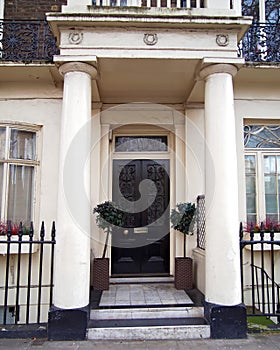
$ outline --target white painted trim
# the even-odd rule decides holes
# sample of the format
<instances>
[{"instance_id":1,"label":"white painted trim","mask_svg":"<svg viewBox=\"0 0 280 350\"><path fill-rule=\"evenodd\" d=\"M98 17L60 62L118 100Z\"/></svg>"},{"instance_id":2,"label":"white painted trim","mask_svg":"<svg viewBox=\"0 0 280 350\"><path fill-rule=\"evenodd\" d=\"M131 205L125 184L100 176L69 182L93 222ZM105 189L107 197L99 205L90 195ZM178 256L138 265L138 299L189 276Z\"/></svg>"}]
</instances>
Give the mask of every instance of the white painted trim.
<instances>
[{"instance_id":1,"label":"white painted trim","mask_svg":"<svg viewBox=\"0 0 280 350\"><path fill-rule=\"evenodd\" d=\"M173 188L175 180L174 158L172 150L174 150L174 144L176 135L171 133L169 129L163 130L165 129L160 128L155 125L151 126L152 130L145 129L147 127L139 124L137 128L133 127L123 128L117 129L113 134L110 153L111 157L109 171L110 185L110 193L112 197L112 172L113 170L112 161L116 159L165 159L169 161L170 173L170 204L171 206L177 201L173 194L175 189ZM122 135L166 135L168 138L168 149L171 151L163 152L114 152L114 143L115 137ZM173 229L170 229L170 255L169 270L170 274L174 274L174 265L176 241L176 236Z\"/></svg>"},{"instance_id":2,"label":"white painted trim","mask_svg":"<svg viewBox=\"0 0 280 350\"><path fill-rule=\"evenodd\" d=\"M5 0L1 0L0 3L0 19L4 19L4 12L5 4Z\"/></svg>"}]
</instances>

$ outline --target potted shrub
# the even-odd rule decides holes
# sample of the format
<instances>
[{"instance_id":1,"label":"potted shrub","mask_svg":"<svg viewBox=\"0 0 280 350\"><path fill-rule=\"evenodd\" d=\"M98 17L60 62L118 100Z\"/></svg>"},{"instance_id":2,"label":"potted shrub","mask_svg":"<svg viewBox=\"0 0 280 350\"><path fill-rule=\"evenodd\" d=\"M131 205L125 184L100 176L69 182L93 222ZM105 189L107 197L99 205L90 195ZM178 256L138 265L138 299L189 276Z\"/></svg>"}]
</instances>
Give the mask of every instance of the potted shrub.
<instances>
[{"instance_id":1,"label":"potted shrub","mask_svg":"<svg viewBox=\"0 0 280 350\"><path fill-rule=\"evenodd\" d=\"M195 221L194 219L196 211L195 204L189 203L181 203L177 204L175 209L172 209L171 213L171 217L172 228L183 233L184 237L184 257L175 257L175 288L187 290L188 289L192 289L193 285L193 263L191 258L186 256L186 235L193 233L193 226Z\"/></svg>"},{"instance_id":2,"label":"potted shrub","mask_svg":"<svg viewBox=\"0 0 280 350\"><path fill-rule=\"evenodd\" d=\"M93 213L98 215L96 217L96 222L97 226L103 230L106 234L102 256L101 258L95 258L93 264L93 288L97 290L109 290L109 258L106 258L106 254L108 245L109 237L112 232L113 227L120 227L124 225L124 212L119 209L115 203L109 201L105 201L94 208Z\"/></svg>"}]
</instances>

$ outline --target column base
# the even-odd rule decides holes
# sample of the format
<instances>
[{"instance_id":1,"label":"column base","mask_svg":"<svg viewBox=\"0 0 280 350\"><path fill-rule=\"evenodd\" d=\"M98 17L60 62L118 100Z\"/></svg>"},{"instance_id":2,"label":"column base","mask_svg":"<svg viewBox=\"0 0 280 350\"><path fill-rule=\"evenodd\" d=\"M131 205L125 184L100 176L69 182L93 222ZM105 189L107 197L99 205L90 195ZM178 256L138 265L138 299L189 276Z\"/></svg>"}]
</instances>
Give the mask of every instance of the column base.
<instances>
[{"instance_id":1,"label":"column base","mask_svg":"<svg viewBox=\"0 0 280 350\"><path fill-rule=\"evenodd\" d=\"M50 309L48 317L48 340L60 341L67 340L86 340L86 332L88 323L89 315L89 306L81 308L75 309L63 309L53 306Z\"/></svg>"},{"instance_id":2,"label":"column base","mask_svg":"<svg viewBox=\"0 0 280 350\"><path fill-rule=\"evenodd\" d=\"M216 339L240 339L247 338L247 320L246 307L242 304L234 306L224 306L205 302L204 313L205 318L210 325L211 338Z\"/></svg>"}]
</instances>

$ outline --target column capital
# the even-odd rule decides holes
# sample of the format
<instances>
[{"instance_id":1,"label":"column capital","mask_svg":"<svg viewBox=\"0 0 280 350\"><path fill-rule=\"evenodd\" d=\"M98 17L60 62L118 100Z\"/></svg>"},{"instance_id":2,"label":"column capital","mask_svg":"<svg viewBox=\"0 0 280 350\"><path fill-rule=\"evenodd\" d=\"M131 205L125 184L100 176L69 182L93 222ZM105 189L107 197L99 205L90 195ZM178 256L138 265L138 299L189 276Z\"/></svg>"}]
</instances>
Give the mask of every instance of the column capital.
<instances>
[{"instance_id":1,"label":"column capital","mask_svg":"<svg viewBox=\"0 0 280 350\"><path fill-rule=\"evenodd\" d=\"M66 73L71 72L81 72L86 73L91 76L91 79L96 79L98 74L97 69L93 66L87 63L81 62L65 62L67 63L63 63L59 68L59 70L60 74L64 76Z\"/></svg>"},{"instance_id":2,"label":"column capital","mask_svg":"<svg viewBox=\"0 0 280 350\"><path fill-rule=\"evenodd\" d=\"M235 76L238 70L236 66L232 64L213 64L205 67L200 70L199 75L200 79L204 80L209 76L213 74L225 73Z\"/></svg>"}]
</instances>

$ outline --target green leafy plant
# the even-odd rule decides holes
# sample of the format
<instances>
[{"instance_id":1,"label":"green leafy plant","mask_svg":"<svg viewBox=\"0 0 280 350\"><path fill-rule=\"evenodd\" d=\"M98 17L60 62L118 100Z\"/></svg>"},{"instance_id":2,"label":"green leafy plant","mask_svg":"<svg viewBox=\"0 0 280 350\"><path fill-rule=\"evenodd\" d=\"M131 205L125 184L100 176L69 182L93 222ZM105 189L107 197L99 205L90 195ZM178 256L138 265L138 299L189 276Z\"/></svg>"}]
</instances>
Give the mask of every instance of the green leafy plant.
<instances>
[{"instance_id":1,"label":"green leafy plant","mask_svg":"<svg viewBox=\"0 0 280 350\"><path fill-rule=\"evenodd\" d=\"M179 231L184 234L184 257L186 257L186 235L191 234L193 234L193 230L195 221L196 208L194 203L186 202L188 203L179 203L177 204L175 209L172 209L170 218L171 220L172 226L175 230Z\"/></svg>"},{"instance_id":2,"label":"green leafy plant","mask_svg":"<svg viewBox=\"0 0 280 350\"><path fill-rule=\"evenodd\" d=\"M115 203L109 201L105 201L105 202L98 204L94 209L92 213L97 214L96 219L96 223L99 228L103 229L106 233L106 237L103 251L102 258L104 258L106 254L108 243L109 235L112 231L112 228L116 226L119 227L123 227L124 223L125 213L121 210L118 207Z\"/></svg>"}]
</instances>

